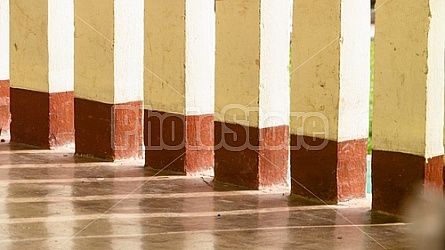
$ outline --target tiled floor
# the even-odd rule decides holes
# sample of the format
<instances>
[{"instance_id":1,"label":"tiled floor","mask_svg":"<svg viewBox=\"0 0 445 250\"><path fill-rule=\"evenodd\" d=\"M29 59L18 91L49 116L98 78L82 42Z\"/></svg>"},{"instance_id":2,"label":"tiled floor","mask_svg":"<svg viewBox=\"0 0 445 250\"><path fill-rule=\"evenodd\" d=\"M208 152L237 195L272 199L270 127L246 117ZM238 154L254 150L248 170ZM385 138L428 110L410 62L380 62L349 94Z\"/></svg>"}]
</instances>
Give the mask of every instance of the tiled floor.
<instances>
[{"instance_id":1,"label":"tiled floor","mask_svg":"<svg viewBox=\"0 0 445 250\"><path fill-rule=\"evenodd\" d=\"M0 249L409 249L408 226L395 218L373 213L362 202L328 206L311 204L288 195L287 191L275 192L252 191L226 185L213 183L211 178L187 177L163 173L157 174L154 170L144 169L140 163L115 163L95 162L90 159L74 157L69 152L40 150L0 143Z\"/></svg>"}]
</instances>

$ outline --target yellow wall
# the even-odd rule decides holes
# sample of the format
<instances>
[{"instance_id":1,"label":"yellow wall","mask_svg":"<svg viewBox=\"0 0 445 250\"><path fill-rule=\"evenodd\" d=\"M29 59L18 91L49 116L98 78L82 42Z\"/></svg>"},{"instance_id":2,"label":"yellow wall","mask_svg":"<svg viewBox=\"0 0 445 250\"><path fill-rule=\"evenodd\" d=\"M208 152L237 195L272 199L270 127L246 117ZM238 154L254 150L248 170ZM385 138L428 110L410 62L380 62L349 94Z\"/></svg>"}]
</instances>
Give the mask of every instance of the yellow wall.
<instances>
[{"instance_id":1,"label":"yellow wall","mask_svg":"<svg viewBox=\"0 0 445 250\"><path fill-rule=\"evenodd\" d=\"M323 120L316 116L312 116L302 124L302 119L297 119L295 115L291 116L291 132L294 134L312 136L334 140L336 141L338 136L338 120L339 98L340 76L340 48L339 41L341 24L340 21L341 10L340 0L321 0L307 1L294 1L292 46L291 95L291 112L317 112L324 116L328 119L329 125L328 134L316 136L318 132L323 132L326 128Z\"/></svg>"},{"instance_id":2,"label":"yellow wall","mask_svg":"<svg viewBox=\"0 0 445 250\"><path fill-rule=\"evenodd\" d=\"M76 0L75 5L75 97L107 103L114 103L114 48L113 44L114 40L114 14L113 16L114 5L114 1L102 1Z\"/></svg>"},{"instance_id":3,"label":"yellow wall","mask_svg":"<svg viewBox=\"0 0 445 250\"><path fill-rule=\"evenodd\" d=\"M44 92L49 92L48 77L48 7L47 0L10 0L10 35L11 43L10 41L11 81L11 87Z\"/></svg>"},{"instance_id":4,"label":"yellow wall","mask_svg":"<svg viewBox=\"0 0 445 250\"><path fill-rule=\"evenodd\" d=\"M216 18L216 33L216 70L215 111L216 115L226 109L225 116L218 120L230 123L236 123L258 127L259 80L260 58L260 0L225 0L223 1L216 1L216 7L217 11ZM245 115L250 108L257 111L249 114L248 121L234 121L237 119L246 120ZM232 115L235 115L239 115L235 120ZM228 108L231 103L233 108Z\"/></svg>"},{"instance_id":5,"label":"yellow wall","mask_svg":"<svg viewBox=\"0 0 445 250\"><path fill-rule=\"evenodd\" d=\"M427 63L428 53L429 8L427 0L393 0L388 2L376 12L375 66L374 107L373 130L373 150L386 150L424 155L425 149L426 109L426 88L428 67Z\"/></svg>"},{"instance_id":6,"label":"yellow wall","mask_svg":"<svg viewBox=\"0 0 445 250\"><path fill-rule=\"evenodd\" d=\"M185 0L145 0L145 56L144 87L144 96L146 108L161 111L182 114L185 112L185 16Z\"/></svg>"}]
</instances>

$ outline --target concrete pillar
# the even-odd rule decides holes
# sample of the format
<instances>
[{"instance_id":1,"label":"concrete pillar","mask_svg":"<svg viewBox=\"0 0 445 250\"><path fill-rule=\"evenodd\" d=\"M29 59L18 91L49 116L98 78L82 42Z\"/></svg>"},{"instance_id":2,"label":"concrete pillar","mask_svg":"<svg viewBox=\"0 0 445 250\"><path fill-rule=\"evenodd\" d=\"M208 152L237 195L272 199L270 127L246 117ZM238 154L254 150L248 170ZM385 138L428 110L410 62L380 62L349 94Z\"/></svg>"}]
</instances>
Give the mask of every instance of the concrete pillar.
<instances>
[{"instance_id":1,"label":"concrete pillar","mask_svg":"<svg viewBox=\"0 0 445 250\"><path fill-rule=\"evenodd\" d=\"M10 94L9 71L9 0L0 0L0 139L4 139L9 137L10 123Z\"/></svg>"},{"instance_id":2,"label":"concrete pillar","mask_svg":"<svg viewBox=\"0 0 445 250\"><path fill-rule=\"evenodd\" d=\"M11 130L11 141L49 148L64 146L71 144L74 138L73 97L73 66L74 56L73 35L74 31L73 22L73 0L38 0L34 1L20 0L10 0L10 57L11 113L12 117Z\"/></svg>"},{"instance_id":3,"label":"concrete pillar","mask_svg":"<svg viewBox=\"0 0 445 250\"><path fill-rule=\"evenodd\" d=\"M142 157L142 115L143 81L143 17L144 1L140 0L131 1L131 5L125 0L105 1L75 0L75 124L76 154L87 155L114 160L119 160Z\"/></svg>"},{"instance_id":4,"label":"concrete pillar","mask_svg":"<svg viewBox=\"0 0 445 250\"><path fill-rule=\"evenodd\" d=\"M217 25L215 111L218 115L215 118L215 180L223 182L227 182L255 189L287 184L288 160L289 86L289 62L291 19L292 6L291 1L253 0L240 1L236 0L216 1Z\"/></svg>"},{"instance_id":5,"label":"concrete pillar","mask_svg":"<svg viewBox=\"0 0 445 250\"><path fill-rule=\"evenodd\" d=\"M145 123L145 133L146 165L158 169L166 168L170 170L182 172L191 175L199 174L213 169L214 72L215 58L215 24L214 1L208 0L177 0L173 1L153 0L146 0L145 19Z\"/></svg>"},{"instance_id":6,"label":"concrete pillar","mask_svg":"<svg viewBox=\"0 0 445 250\"><path fill-rule=\"evenodd\" d=\"M291 103L291 161L292 193L310 198L334 203L352 198L365 196L366 180L366 158L367 152L370 64L370 39L369 35L370 17L370 0L326 0L306 1L294 1L292 46Z\"/></svg>"},{"instance_id":7,"label":"concrete pillar","mask_svg":"<svg viewBox=\"0 0 445 250\"><path fill-rule=\"evenodd\" d=\"M444 53L445 31L443 27L445 20L445 2L438 0L413 0L407 1L396 0L387 2L377 12L376 22L375 54L375 71L373 139L372 174L373 200L372 209L393 213L402 213L403 200L411 195L415 187L426 193L435 192L442 193L443 181L443 156L444 152L443 139L444 115Z\"/></svg>"}]
</instances>

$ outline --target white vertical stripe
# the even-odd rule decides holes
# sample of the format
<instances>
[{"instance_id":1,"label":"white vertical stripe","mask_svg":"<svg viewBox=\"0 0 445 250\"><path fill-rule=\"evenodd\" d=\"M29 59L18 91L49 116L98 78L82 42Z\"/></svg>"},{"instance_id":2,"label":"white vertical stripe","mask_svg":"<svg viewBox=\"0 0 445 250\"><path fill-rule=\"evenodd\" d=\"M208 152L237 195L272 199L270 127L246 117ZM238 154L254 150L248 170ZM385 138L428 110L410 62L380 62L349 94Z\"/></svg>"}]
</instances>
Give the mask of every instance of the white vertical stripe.
<instances>
[{"instance_id":1,"label":"white vertical stripe","mask_svg":"<svg viewBox=\"0 0 445 250\"><path fill-rule=\"evenodd\" d=\"M186 69L186 115L192 115L213 114L214 110L215 69L215 15L214 6L215 2L212 0L186 0L185 22L186 24L186 61L185 65Z\"/></svg>"},{"instance_id":2,"label":"white vertical stripe","mask_svg":"<svg viewBox=\"0 0 445 250\"><path fill-rule=\"evenodd\" d=\"M358 139L368 138L369 116L370 70L370 38L369 34L370 26L370 0L343 0L341 4L341 27L340 50L340 85L338 129L338 141L344 141Z\"/></svg>"},{"instance_id":3,"label":"white vertical stripe","mask_svg":"<svg viewBox=\"0 0 445 250\"><path fill-rule=\"evenodd\" d=\"M143 100L143 78L144 42L144 0L114 0L115 29L114 66L115 87L114 92L114 103L124 103L134 101L139 101Z\"/></svg>"},{"instance_id":4,"label":"white vertical stripe","mask_svg":"<svg viewBox=\"0 0 445 250\"><path fill-rule=\"evenodd\" d=\"M0 80L9 80L9 24L9 0L0 0Z\"/></svg>"},{"instance_id":5,"label":"white vertical stripe","mask_svg":"<svg viewBox=\"0 0 445 250\"><path fill-rule=\"evenodd\" d=\"M52 93L57 92L74 91L74 0L48 0L48 36L49 70L48 76L49 78L49 92Z\"/></svg>"},{"instance_id":6,"label":"white vertical stripe","mask_svg":"<svg viewBox=\"0 0 445 250\"><path fill-rule=\"evenodd\" d=\"M444 55L445 31L444 25L445 21L445 2L442 0L430 0L430 7L431 15L430 28L428 38L428 65L427 86L426 121L426 159L445 154L444 153L443 139L444 129L444 97L445 59Z\"/></svg>"},{"instance_id":7,"label":"white vertical stripe","mask_svg":"<svg viewBox=\"0 0 445 250\"><path fill-rule=\"evenodd\" d=\"M289 125L290 93L289 59L290 51L290 42L292 10L292 5L293 1L287 0L261 0L260 51L260 92L259 103L260 107L259 118L259 127L263 128L284 125Z\"/></svg>"}]
</instances>

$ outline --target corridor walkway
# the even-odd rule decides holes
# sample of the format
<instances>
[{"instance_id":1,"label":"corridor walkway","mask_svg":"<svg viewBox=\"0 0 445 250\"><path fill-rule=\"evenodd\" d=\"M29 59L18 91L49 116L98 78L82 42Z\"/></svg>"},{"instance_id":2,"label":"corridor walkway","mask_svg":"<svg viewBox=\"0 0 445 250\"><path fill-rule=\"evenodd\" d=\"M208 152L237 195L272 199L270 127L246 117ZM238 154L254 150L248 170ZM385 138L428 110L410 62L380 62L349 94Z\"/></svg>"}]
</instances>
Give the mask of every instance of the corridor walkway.
<instances>
[{"instance_id":1,"label":"corridor walkway","mask_svg":"<svg viewBox=\"0 0 445 250\"><path fill-rule=\"evenodd\" d=\"M244 190L238 187L212 183L212 178L186 177L142 168L144 162L124 163L110 163L72 156L72 152L40 150L0 142L0 249L408 249L411 244L406 235L408 226L394 218L370 212L364 201L359 201L330 206L309 203L289 196L287 190L270 192Z\"/></svg>"}]
</instances>

